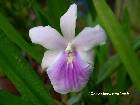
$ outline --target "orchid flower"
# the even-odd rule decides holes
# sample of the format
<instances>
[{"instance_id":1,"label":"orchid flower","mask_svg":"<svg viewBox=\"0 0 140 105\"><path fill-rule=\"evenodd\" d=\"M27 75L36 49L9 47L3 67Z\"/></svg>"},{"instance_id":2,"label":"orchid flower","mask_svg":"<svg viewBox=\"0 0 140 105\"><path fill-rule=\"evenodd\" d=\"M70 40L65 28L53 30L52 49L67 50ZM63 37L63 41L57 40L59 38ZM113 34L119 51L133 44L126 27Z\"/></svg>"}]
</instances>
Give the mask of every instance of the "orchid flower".
<instances>
[{"instance_id":1,"label":"orchid flower","mask_svg":"<svg viewBox=\"0 0 140 105\"><path fill-rule=\"evenodd\" d=\"M77 92L84 88L88 81L93 68L93 55L92 48L105 42L106 38L106 36L104 30L98 25L93 28L91 27L87 27L85 28L75 37L76 20L77 16L77 6L76 4L72 4L69 8L67 12L60 18L60 25L63 36L60 35L60 33L50 26L38 26L33 28L29 30L29 35L33 43L39 44L48 49L45 53L41 65L43 69L45 69L52 84L55 91L59 93L64 94L71 92Z\"/></svg>"}]
</instances>

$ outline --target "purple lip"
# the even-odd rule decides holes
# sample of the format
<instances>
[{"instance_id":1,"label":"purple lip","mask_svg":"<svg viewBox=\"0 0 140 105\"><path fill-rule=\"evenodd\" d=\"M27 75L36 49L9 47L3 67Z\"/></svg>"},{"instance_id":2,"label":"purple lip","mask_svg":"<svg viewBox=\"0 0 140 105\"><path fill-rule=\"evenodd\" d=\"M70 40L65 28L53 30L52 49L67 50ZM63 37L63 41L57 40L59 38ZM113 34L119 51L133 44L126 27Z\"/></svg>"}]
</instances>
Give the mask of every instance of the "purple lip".
<instances>
[{"instance_id":1,"label":"purple lip","mask_svg":"<svg viewBox=\"0 0 140 105\"><path fill-rule=\"evenodd\" d=\"M49 77L54 88L56 92L58 92L62 94L65 94L72 91L73 92L77 92L81 90L86 84L89 78L90 73L91 71L91 67L90 65L86 63L82 60L81 59L77 52L74 52L73 55L73 59L71 63L68 63L67 56L68 58L68 54L65 52L63 52L59 58L52 67L50 67L47 71Z\"/></svg>"}]
</instances>

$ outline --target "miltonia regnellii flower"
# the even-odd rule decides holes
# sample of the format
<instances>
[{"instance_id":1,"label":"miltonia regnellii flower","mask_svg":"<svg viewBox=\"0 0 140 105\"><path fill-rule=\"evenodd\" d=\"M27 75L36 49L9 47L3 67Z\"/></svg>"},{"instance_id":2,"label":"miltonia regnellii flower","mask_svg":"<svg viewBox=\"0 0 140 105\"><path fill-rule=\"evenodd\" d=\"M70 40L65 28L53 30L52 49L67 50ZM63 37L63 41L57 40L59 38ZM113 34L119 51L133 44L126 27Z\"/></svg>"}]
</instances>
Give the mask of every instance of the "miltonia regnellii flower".
<instances>
[{"instance_id":1,"label":"miltonia regnellii flower","mask_svg":"<svg viewBox=\"0 0 140 105\"><path fill-rule=\"evenodd\" d=\"M89 77L92 71L93 63L93 55L92 48L105 42L106 38L106 36L104 30L98 25L93 28L91 27L87 27L85 28L75 37L76 20L77 16L77 6L76 4L72 4L69 8L67 12L60 18L60 25L63 36L53 28L49 26L45 26L45 27L41 26L35 27L29 30L29 35L33 43L39 44L48 49L45 53L41 64L42 68L46 70L47 73L55 91L59 93L64 94L71 92L77 92L84 88L89 79Z\"/></svg>"}]
</instances>

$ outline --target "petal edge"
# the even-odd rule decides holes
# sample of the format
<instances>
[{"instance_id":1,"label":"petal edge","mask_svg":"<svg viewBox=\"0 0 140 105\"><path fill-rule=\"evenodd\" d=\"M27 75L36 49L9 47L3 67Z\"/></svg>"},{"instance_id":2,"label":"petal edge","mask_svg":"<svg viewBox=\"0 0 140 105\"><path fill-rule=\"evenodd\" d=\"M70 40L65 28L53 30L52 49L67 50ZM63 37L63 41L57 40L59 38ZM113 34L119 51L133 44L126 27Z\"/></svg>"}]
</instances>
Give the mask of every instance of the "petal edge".
<instances>
[{"instance_id":1,"label":"petal edge","mask_svg":"<svg viewBox=\"0 0 140 105\"><path fill-rule=\"evenodd\" d=\"M48 49L64 49L66 45L64 44L66 43L64 39L56 30L49 26L44 26L46 27L40 26L36 26L38 27L31 28L29 31L29 35L31 39L32 42L38 44L39 44Z\"/></svg>"},{"instance_id":2,"label":"petal edge","mask_svg":"<svg viewBox=\"0 0 140 105\"><path fill-rule=\"evenodd\" d=\"M68 40L69 41L73 39L75 35L76 22L77 16L77 5L76 4L72 4L69 8L67 12L60 18L60 24L61 30L64 36L64 38Z\"/></svg>"},{"instance_id":3,"label":"petal edge","mask_svg":"<svg viewBox=\"0 0 140 105\"><path fill-rule=\"evenodd\" d=\"M92 28L93 27L87 27L83 29L75 39L73 39L72 44L78 49L82 50L87 51L96 46L102 44L106 41L106 36L105 32L100 25L96 25L96 26Z\"/></svg>"}]
</instances>

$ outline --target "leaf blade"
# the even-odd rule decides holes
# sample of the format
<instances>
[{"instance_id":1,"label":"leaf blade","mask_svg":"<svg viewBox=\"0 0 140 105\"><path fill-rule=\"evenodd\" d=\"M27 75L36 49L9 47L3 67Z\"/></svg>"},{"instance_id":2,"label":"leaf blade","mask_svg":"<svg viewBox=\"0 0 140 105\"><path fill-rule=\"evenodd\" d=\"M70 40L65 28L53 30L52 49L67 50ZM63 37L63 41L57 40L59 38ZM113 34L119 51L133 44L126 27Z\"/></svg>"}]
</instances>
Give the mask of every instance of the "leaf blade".
<instances>
[{"instance_id":1,"label":"leaf blade","mask_svg":"<svg viewBox=\"0 0 140 105\"><path fill-rule=\"evenodd\" d=\"M24 50L30 55L38 62L40 63L42 59L43 54L36 49L32 46L27 43L21 36L14 28L8 21L5 16L4 17L1 13L0 16L0 28L7 36L10 40L16 44L22 49Z\"/></svg>"},{"instance_id":2,"label":"leaf blade","mask_svg":"<svg viewBox=\"0 0 140 105\"><path fill-rule=\"evenodd\" d=\"M14 84L23 96L27 96L25 97L30 100L33 104L38 105L53 105L53 101L44 85L44 84L32 68L23 57L22 57L20 52L14 44L5 37L2 37L1 41L0 42L0 65L4 70L4 72L8 77ZM7 48L9 49L4 49ZM7 65L8 63L8 67Z\"/></svg>"},{"instance_id":3,"label":"leaf blade","mask_svg":"<svg viewBox=\"0 0 140 105\"><path fill-rule=\"evenodd\" d=\"M121 28L120 24L117 21L114 15L107 5L104 0L93 0L94 5L96 9L98 16L103 27L104 27L116 49L117 50L120 57L127 70L127 71L129 74L135 86L139 91L140 89L140 84L139 86L140 76L139 78L140 73L139 68L140 70L139 66L140 64L135 54L131 45L128 40L124 37L125 33Z\"/></svg>"},{"instance_id":4,"label":"leaf blade","mask_svg":"<svg viewBox=\"0 0 140 105\"><path fill-rule=\"evenodd\" d=\"M4 91L0 90L0 104L5 105L12 105L10 104L15 105L33 105L31 103L27 102L26 101L21 99L21 98L16 96ZM7 100L8 100L8 101L7 102Z\"/></svg>"}]
</instances>

